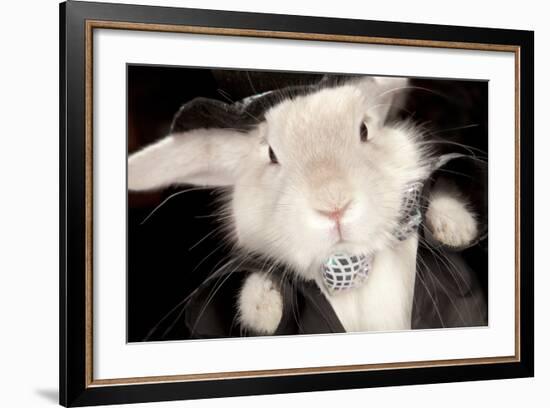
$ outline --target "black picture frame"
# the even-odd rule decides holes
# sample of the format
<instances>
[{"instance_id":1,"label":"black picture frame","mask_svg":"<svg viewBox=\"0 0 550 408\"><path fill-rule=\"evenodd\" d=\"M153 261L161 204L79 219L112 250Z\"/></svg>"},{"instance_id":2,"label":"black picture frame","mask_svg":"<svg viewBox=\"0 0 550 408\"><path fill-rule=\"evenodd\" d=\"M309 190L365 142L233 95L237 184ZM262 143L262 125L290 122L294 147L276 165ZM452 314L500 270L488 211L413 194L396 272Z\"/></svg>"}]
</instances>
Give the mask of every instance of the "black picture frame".
<instances>
[{"instance_id":1,"label":"black picture frame","mask_svg":"<svg viewBox=\"0 0 550 408\"><path fill-rule=\"evenodd\" d=\"M79 406L282 393L495 379L530 377L534 375L534 98L534 32L527 31L342 19L159 7L69 1L60 5L60 401L63 406ZM519 66L517 82L517 131L521 136L521 144L517 146L516 155L519 178L516 185L516 199L521 201L516 233L516 245L522 249L515 265L519 268L517 285L518 335L516 360L507 362L446 364L376 370L308 373L285 375L266 375L252 377L116 384L112 383L95 384L89 371L90 345L89 311L90 305L89 277L86 272L91 232L87 230L90 195L87 186L87 157L92 153L85 137L90 119L86 116L87 96L86 35L89 21L121 22L131 24L169 25L286 33L311 34L326 36L368 37L372 39L404 40L413 45L422 41L425 45L451 43L505 47L515 48Z\"/></svg>"}]
</instances>

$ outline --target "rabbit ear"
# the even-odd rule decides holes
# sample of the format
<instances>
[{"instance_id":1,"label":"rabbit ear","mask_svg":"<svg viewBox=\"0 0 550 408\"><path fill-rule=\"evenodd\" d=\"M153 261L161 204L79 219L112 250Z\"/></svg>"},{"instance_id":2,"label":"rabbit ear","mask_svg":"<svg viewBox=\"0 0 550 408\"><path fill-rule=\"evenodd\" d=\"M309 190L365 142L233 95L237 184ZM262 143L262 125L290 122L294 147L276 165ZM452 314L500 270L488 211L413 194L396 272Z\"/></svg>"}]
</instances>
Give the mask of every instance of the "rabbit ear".
<instances>
[{"instance_id":1,"label":"rabbit ear","mask_svg":"<svg viewBox=\"0 0 550 408\"><path fill-rule=\"evenodd\" d=\"M387 121L391 112L400 109L404 104L408 89L409 82L407 78L395 77L366 77L360 81L359 84L366 94L368 102L367 111L368 115L376 119L379 123L383 123Z\"/></svg>"},{"instance_id":2,"label":"rabbit ear","mask_svg":"<svg viewBox=\"0 0 550 408\"><path fill-rule=\"evenodd\" d=\"M229 186L234 184L238 167L241 162L251 149L257 139L252 132L247 133L230 130L218 129L197 129L182 133L175 133L131 155L128 160L128 189L133 191L160 189L175 184L190 184L210 186Z\"/></svg>"}]
</instances>

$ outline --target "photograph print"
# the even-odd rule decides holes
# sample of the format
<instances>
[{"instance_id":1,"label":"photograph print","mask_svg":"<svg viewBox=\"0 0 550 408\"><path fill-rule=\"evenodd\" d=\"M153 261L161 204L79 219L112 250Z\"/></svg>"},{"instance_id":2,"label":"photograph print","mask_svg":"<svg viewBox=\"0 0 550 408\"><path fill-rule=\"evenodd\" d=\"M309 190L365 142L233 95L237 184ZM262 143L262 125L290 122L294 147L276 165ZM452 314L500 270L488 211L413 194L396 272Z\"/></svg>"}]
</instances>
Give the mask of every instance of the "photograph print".
<instances>
[{"instance_id":1,"label":"photograph print","mask_svg":"<svg viewBox=\"0 0 550 408\"><path fill-rule=\"evenodd\" d=\"M488 82L475 80L412 78L357 74L267 71L128 64L127 69L127 260L127 342L360 332L377 332L481 327L489 325L488 305Z\"/></svg>"}]
</instances>

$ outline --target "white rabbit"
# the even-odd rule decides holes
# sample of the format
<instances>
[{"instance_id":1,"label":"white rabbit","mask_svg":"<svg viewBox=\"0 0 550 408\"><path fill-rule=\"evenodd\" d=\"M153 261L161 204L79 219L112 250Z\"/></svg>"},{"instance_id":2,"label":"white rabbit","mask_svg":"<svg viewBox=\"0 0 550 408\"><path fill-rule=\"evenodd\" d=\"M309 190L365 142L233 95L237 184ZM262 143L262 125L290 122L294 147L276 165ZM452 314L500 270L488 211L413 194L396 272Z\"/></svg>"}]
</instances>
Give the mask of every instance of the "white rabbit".
<instances>
[{"instance_id":1,"label":"white rabbit","mask_svg":"<svg viewBox=\"0 0 550 408\"><path fill-rule=\"evenodd\" d=\"M128 186L131 191L157 189L174 184L190 184L210 186L231 186L226 209L230 214L229 235L240 248L275 260L283 264L300 279L316 282L347 331L388 330L410 330L418 241L416 232L404 241L397 240L393 233L400 220L400 209L406 185L429 176L430 153L422 142L422 133L410 122L387 124L386 118L390 108L407 84L407 79L398 78L362 77L304 95L283 100L268 110L263 121L247 132L223 129L199 129L173 134L130 156L128 163ZM476 219L465 200L451 187L437 184L430 197L425 223L439 241L452 246L461 246L473 240L477 232ZM273 334L277 328L283 312L282 297L266 270L249 275L238 298L238 316L241 326L256 334ZM359 287L334 294L325 289L320 271L325 258L336 252L374 256L369 278Z\"/></svg>"}]
</instances>

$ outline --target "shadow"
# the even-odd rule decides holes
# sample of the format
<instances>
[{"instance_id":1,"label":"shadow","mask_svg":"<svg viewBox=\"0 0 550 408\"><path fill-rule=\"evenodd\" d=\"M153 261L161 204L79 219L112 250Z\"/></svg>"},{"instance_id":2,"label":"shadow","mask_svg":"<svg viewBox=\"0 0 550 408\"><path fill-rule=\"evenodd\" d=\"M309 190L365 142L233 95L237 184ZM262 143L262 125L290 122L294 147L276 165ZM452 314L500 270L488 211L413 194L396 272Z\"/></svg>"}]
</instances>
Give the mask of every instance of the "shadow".
<instances>
[{"instance_id":1,"label":"shadow","mask_svg":"<svg viewBox=\"0 0 550 408\"><path fill-rule=\"evenodd\" d=\"M59 394L57 389L37 389L39 390L35 390L35 393L45 399L57 405L59 402Z\"/></svg>"}]
</instances>

